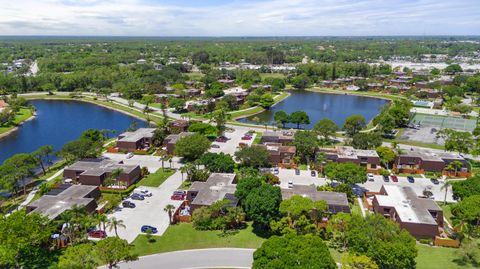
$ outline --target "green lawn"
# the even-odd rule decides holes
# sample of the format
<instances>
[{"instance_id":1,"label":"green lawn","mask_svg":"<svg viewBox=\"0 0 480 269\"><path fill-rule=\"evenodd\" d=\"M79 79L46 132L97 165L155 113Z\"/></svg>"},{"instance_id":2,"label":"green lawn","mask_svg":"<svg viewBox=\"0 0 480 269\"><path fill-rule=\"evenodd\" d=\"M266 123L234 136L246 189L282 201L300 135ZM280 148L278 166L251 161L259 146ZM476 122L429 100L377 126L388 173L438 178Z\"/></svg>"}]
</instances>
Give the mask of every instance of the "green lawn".
<instances>
[{"instance_id":1,"label":"green lawn","mask_svg":"<svg viewBox=\"0 0 480 269\"><path fill-rule=\"evenodd\" d=\"M189 73L185 73L190 79L195 80L199 80L205 76L203 73L199 72L193 72Z\"/></svg>"},{"instance_id":2,"label":"green lawn","mask_svg":"<svg viewBox=\"0 0 480 269\"><path fill-rule=\"evenodd\" d=\"M441 206L439 202L439 204L443 211L444 216L448 221L452 226L452 220L451 222L452 215L451 208L451 204L449 204L443 205L443 201Z\"/></svg>"},{"instance_id":3,"label":"green lawn","mask_svg":"<svg viewBox=\"0 0 480 269\"><path fill-rule=\"evenodd\" d=\"M195 230L191 224L181 223L183 224L174 225L170 226L162 236L153 236L157 240L153 243L149 243L145 235L139 235L132 244L134 245L134 252L142 256L157 253L167 252L179 250L209 248L225 248L229 247L240 248L257 248L262 244L265 239L256 235L252 230L252 226L249 224L246 229L240 230L236 233L232 234L225 234L221 231L201 231ZM158 214L167 214L164 212L158 212Z\"/></svg>"},{"instance_id":4,"label":"green lawn","mask_svg":"<svg viewBox=\"0 0 480 269\"><path fill-rule=\"evenodd\" d=\"M0 134L4 133L12 129L20 123L26 120L32 116L32 113L30 109L26 108L21 108L19 112L17 113L13 122L13 124L5 126L0 127Z\"/></svg>"},{"instance_id":5,"label":"green lawn","mask_svg":"<svg viewBox=\"0 0 480 269\"><path fill-rule=\"evenodd\" d=\"M139 183L137 184L141 186L156 187L160 186L166 179L175 173L175 170L167 168L164 170L160 169L156 172L151 174L143 178Z\"/></svg>"},{"instance_id":6,"label":"green lawn","mask_svg":"<svg viewBox=\"0 0 480 269\"><path fill-rule=\"evenodd\" d=\"M248 109L237 111L230 112L232 119L240 118L241 117L245 117L256 114L260 113L265 110L263 108L259 106L256 106L249 109ZM283 92L274 97L275 104L280 102L289 96L289 93L287 92Z\"/></svg>"},{"instance_id":7,"label":"green lawn","mask_svg":"<svg viewBox=\"0 0 480 269\"><path fill-rule=\"evenodd\" d=\"M455 248L447 248L433 247L425 245L417 245L418 253L416 260L418 269L437 269L441 268L456 269L463 269L476 268L469 265L460 265L453 261L457 257Z\"/></svg>"},{"instance_id":8,"label":"green lawn","mask_svg":"<svg viewBox=\"0 0 480 269\"><path fill-rule=\"evenodd\" d=\"M253 144L260 144L263 134L262 132L256 132L256 134L255 138L253 142Z\"/></svg>"},{"instance_id":9,"label":"green lawn","mask_svg":"<svg viewBox=\"0 0 480 269\"><path fill-rule=\"evenodd\" d=\"M262 80L266 78L285 78L285 75L282 73L260 73L260 75L262 79Z\"/></svg>"}]
</instances>

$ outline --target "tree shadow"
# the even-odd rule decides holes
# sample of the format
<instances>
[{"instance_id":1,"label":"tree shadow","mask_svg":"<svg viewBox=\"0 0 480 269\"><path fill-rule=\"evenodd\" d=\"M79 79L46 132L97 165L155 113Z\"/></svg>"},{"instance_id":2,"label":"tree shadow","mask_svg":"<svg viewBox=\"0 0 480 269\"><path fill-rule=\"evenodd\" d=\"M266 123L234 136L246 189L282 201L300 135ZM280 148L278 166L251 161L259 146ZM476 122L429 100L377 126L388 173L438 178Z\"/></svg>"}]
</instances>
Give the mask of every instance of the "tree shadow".
<instances>
[{"instance_id":1,"label":"tree shadow","mask_svg":"<svg viewBox=\"0 0 480 269\"><path fill-rule=\"evenodd\" d=\"M253 223L255 224L252 224L253 229L253 233L259 237L267 239L268 238L272 236L272 232L267 228L261 225L257 224Z\"/></svg>"}]
</instances>

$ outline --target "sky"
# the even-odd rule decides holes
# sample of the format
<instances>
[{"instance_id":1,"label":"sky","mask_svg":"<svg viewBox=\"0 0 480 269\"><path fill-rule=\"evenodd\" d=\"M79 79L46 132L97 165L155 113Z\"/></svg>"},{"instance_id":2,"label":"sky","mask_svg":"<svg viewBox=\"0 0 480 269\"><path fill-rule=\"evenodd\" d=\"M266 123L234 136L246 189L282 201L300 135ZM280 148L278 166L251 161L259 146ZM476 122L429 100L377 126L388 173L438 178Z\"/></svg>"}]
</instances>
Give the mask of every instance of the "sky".
<instances>
[{"instance_id":1,"label":"sky","mask_svg":"<svg viewBox=\"0 0 480 269\"><path fill-rule=\"evenodd\" d=\"M358 36L407 35L480 35L480 0L16 0L15 0L0 0L0 35L41 35L156 36Z\"/></svg>"}]
</instances>

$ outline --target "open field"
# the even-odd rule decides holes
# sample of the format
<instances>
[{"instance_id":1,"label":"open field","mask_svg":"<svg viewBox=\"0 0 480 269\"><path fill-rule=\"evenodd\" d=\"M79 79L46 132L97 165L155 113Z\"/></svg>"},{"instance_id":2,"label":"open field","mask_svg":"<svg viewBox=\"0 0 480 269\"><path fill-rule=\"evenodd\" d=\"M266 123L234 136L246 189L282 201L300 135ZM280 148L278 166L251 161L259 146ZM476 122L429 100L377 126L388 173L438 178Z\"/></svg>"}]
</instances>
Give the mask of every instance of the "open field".
<instances>
[{"instance_id":1,"label":"open field","mask_svg":"<svg viewBox=\"0 0 480 269\"><path fill-rule=\"evenodd\" d=\"M160 186L166 179L175 173L175 170L166 168L165 170L159 169L157 172L149 174L150 175L146 176L137 183L137 185L141 186L156 187Z\"/></svg>"}]
</instances>

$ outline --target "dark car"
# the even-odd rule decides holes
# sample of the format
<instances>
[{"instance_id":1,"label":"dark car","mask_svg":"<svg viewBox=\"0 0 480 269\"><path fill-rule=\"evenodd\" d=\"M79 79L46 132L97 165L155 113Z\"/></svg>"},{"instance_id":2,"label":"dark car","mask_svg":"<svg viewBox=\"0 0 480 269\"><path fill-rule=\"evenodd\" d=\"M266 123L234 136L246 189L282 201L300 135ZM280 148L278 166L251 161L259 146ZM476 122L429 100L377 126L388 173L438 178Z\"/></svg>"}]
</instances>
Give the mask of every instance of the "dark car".
<instances>
[{"instance_id":1,"label":"dark car","mask_svg":"<svg viewBox=\"0 0 480 269\"><path fill-rule=\"evenodd\" d=\"M390 179L394 182L398 182L398 177L394 175L393 175L389 177L391 178Z\"/></svg>"},{"instance_id":2,"label":"dark car","mask_svg":"<svg viewBox=\"0 0 480 269\"><path fill-rule=\"evenodd\" d=\"M312 170L311 172L311 176L314 177L316 176L316 171Z\"/></svg>"},{"instance_id":3,"label":"dark car","mask_svg":"<svg viewBox=\"0 0 480 269\"><path fill-rule=\"evenodd\" d=\"M149 225L143 225L141 228L141 232L145 233L150 229L153 234L156 234L158 232L157 228Z\"/></svg>"},{"instance_id":4,"label":"dark car","mask_svg":"<svg viewBox=\"0 0 480 269\"><path fill-rule=\"evenodd\" d=\"M144 196L137 193L135 193L131 195L130 198L134 200L144 200L145 198Z\"/></svg>"},{"instance_id":5,"label":"dark car","mask_svg":"<svg viewBox=\"0 0 480 269\"><path fill-rule=\"evenodd\" d=\"M222 136L219 137L215 139L216 142L220 142L223 143L227 142L228 139L226 137Z\"/></svg>"},{"instance_id":6,"label":"dark car","mask_svg":"<svg viewBox=\"0 0 480 269\"><path fill-rule=\"evenodd\" d=\"M431 182L436 185L440 184L439 183L439 180L435 178L431 178Z\"/></svg>"},{"instance_id":7,"label":"dark car","mask_svg":"<svg viewBox=\"0 0 480 269\"><path fill-rule=\"evenodd\" d=\"M295 169L295 173L296 175L300 175L300 170L299 169Z\"/></svg>"},{"instance_id":8,"label":"dark car","mask_svg":"<svg viewBox=\"0 0 480 269\"><path fill-rule=\"evenodd\" d=\"M384 182L389 182L389 176L385 175L383 175L383 178Z\"/></svg>"},{"instance_id":9,"label":"dark car","mask_svg":"<svg viewBox=\"0 0 480 269\"><path fill-rule=\"evenodd\" d=\"M415 180L413 176L407 176L407 178L408 182L413 183L415 182Z\"/></svg>"},{"instance_id":10,"label":"dark car","mask_svg":"<svg viewBox=\"0 0 480 269\"><path fill-rule=\"evenodd\" d=\"M99 230L94 230L96 231L92 231L88 232L88 236L94 238L103 238L107 237L107 235L105 231Z\"/></svg>"},{"instance_id":11,"label":"dark car","mask_svg":"<svg viewBox=\"0 0 480 269\"><path fill-rule=\"evenodd\" d=\"M123 207L126 208L135 208L136 206L133 202L129 201L124 201L122 204Z\"/></svg>"}]
</instances>

